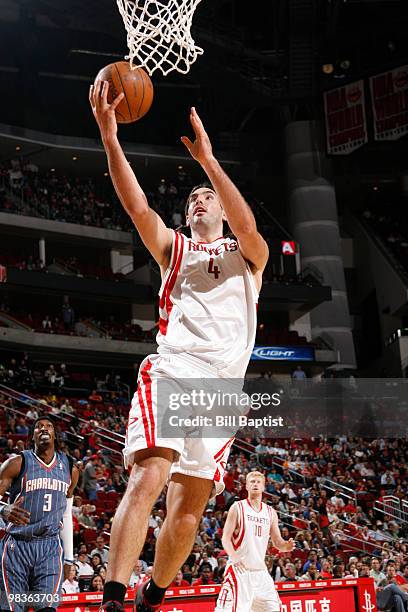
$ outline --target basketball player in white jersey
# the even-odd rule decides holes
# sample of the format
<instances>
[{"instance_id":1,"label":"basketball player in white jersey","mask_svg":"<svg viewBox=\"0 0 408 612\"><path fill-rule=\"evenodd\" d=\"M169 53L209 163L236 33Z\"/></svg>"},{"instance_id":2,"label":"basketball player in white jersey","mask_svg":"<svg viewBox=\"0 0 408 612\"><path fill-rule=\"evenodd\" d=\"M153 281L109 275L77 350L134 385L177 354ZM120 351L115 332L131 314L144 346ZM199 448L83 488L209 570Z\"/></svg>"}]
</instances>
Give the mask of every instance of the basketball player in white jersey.
<instances>
[{"instance_id":1,"label":"basketball player in white jersey","mask_svg":"<svg viewBox=\"0 0 408 612\"><path fill-rule=\"evenodd\" d=\"M110 174L119 199L132 220L143 242L161 268L162 282L160 293L160 330L157 338L158 354L148 356L140 366L138 385L130 411L124 453L125 464L130 470L128 486L112 524L109 559L102 609L109 611L122 610L126 586L144 543L151 509L170 475L167 497L167 515L157 541L153 575L137 596L136 609L140 612L158 610L168 586L191 550L202 514L210 495L223 491L223 475L232 439L162 439L157 430L157 382L165 377L174 379L228 377L244 378L256 334L256 305L268 254L266 242L258 232L253 214L239 191L224 172L213 154L209 138L195 109L191 108L190 121L195 134L194 142L183 136L181 140L206 173L212 186L193 189L188 199L186 220L191 230L191 239L168 228L148 203L145 195L128 163L118 140L115 108L123 96L118 96L110 106L107 101L108 83L99 81L90 90L90 101L107 155ZM223 237L223 220L228 222L235 239Z\"/></svg>"},{"instance_id":2,"label":"basketball player in white jersey","mask_svg":"<svg viewBox=\"0 0 408 612\"><path fill-rule=\"evenodd\" d=\"M230 508L224 528L222 540L223 546L229 557L229 561L225 570L223 584L217 602L215 612L278 612L281 608L280 599L275 588L274 582L267 569L265 562L265 556L270 538L275 548L283 552L291 552L295 546L293 539L286 541L282 539L278 524L278 517L276 511L270 506L262 502L262 495L265 489L265 477L261 472L253 471L248 474L246 480L246 487L248 491L247 499L236 502Z\"/></svg>"}]
</instances>

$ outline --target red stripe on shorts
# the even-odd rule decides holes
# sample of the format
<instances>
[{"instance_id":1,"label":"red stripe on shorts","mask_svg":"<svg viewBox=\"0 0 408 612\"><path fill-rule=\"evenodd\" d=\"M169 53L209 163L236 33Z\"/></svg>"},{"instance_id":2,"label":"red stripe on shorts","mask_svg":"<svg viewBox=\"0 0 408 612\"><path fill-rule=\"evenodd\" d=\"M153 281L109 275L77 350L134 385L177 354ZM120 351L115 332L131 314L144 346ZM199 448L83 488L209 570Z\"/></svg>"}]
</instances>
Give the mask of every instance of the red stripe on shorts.
<instances>
[{"instance_id":1,"label":"red stripe on shorts","mask_svg":"<svg viewBox=\"0 0 408 612\"><path fill-rule=\"evenodd\" d=\"M144 427L146 442L148 447L152 446L151 445L149 427L146 410L141 389L141 383L139 382L137 390L138 396L139 405L141 410L142 415L142 419Z\"/></svg>"},{"instance_id":2,"label":"red stripe on shorts","mask_svg":"<svg viewBox=\"0 0 408 612\"><path fill-rule=\"evenodd\" d=\"M238 585L237 580L234 569L232 565L230 565L226 573L225 577L225 581L228 581L230 583L233 597L233 612L236 612L237 607L238 591Z\"/></svg>"},{"instance_id":3,"label":"red stripe on shorts","mask_svg":"<svg viewBox=\"0 0 408 612\"><path fill-rule=\"evenodd\" d=\"M149 415L150 423L150 444L147 446L155 446L155 422L153 413L152 396L152 391L151 389L152 385L152 381L149 372L152 366L152 364L149 359L146 364L141 373L142 380L145 386L146 401Z\"/></svg>"},{"instance_id":4,"label":"red stripe on shorts","mask_svg":"<svg viewBox=\"0 0 408 612\"><path fill-rule=\"evenodd\" d=\"M235 438L233 437L234 438L229 439L226 443L214 456L214 460L217 461L218 461L219 457L220 459L229 445L230 446L233 442Z\"/></svg>"}]
</instances>

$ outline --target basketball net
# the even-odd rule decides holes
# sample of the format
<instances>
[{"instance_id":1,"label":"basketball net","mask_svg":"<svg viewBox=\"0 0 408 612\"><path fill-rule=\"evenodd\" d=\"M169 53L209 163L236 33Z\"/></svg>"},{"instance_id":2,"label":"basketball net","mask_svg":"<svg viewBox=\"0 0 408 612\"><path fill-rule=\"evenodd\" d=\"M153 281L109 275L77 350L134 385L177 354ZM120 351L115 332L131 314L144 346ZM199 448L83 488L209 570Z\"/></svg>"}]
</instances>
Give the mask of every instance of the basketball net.
<instances>
[{"instance_id":1,"label":"basketball net","mask_svg":"<svg viewBox=\"0 0 408 612\"><path fill-rule=\"evenodd\" d=\"M195 42L191 35L192 18L197 6L201 0L117 0L118 7L122 17L127 33L127 43L130 53L124 58L130 61L131 67L144 67L151 76L155 70L160 70L165 75L174 70L186 74L199 55L203 54L203 49L195 45Z\"/></svg>"}]
</instances>

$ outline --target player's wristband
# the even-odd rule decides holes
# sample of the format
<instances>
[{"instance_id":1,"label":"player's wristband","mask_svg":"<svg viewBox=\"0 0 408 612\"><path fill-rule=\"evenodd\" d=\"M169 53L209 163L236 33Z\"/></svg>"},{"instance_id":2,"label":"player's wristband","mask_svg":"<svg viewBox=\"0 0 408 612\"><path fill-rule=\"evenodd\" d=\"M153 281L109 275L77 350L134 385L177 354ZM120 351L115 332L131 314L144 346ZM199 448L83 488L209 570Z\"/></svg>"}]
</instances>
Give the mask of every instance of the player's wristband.
<instances>
[{"instance_id":1,"label":"player's wristband","mask_svg":"<svg viewBox=\"0 0 408 612\"><path fill-rule=\"evenodd\" d=\"M71 564L74 562L70 560L73 559L73 524L72 517L73 497L66 499L66 507L63 518L63 526L60 533L61 539L63 544L64 554L64 563Z\"/></svg>"}]
</instances>

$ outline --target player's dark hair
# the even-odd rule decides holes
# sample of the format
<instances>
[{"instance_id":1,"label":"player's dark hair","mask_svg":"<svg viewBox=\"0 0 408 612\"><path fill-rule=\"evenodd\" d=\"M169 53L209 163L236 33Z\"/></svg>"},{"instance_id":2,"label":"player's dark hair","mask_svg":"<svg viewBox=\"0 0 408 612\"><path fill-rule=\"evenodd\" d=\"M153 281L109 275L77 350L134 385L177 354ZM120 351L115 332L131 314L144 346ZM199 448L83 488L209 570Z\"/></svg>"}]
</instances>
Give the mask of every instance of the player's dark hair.
<instances>
[{"instance_id":1,"label":"player's dark hair","mask_svg":"<svg viewBox=\"0 0 408 612\"><path fill-rule=\"evenodd\" d=\"M186 217L187 215L191 197L194 192L198 189L203 188L209 189L216 193L215 189L209 181L204 181L194 186L191 190L189 194L188 193L184 211ZM235 237L230 230L229 226L227 221L223 221L223 227L224 229L223 234L225 238L235 238ZM183 233L190 229L188 225L182 224L174 230L178 232Z\"/></svg>"},{"instance_id":2,"label":"player's dark hair","mask_svg":"<svg viewBox=\"0 0 408 612\"><path fill-rule=\"evenodd\" d=\"M35 444L34 443L34 431L37 423L42 420L47 420L52 423L54 430L55 435L54 438L54 447L55 451L58 451L60 447L60 443L59 436L57 428L57 421L53 416L49 414L45 414L37 417L31 425L29 436L30 440L30 448L34 448Z\"/></svg>"},{"instance_id":3,"label":"player's dark hair","mask_svg":"<svg viewBox=\"0 0 408 612\"><path fill-rule=\"evenodd\" d=\"M188 213L188 209L190 201L190 199L193 193L198 189L202 188L211 189L215 194L215 189L209 181L203 181L203 182L196 185L191 189L186 201L184 213L185 211L185 215L189 214Z\"/></svg>"}]
</instances>

